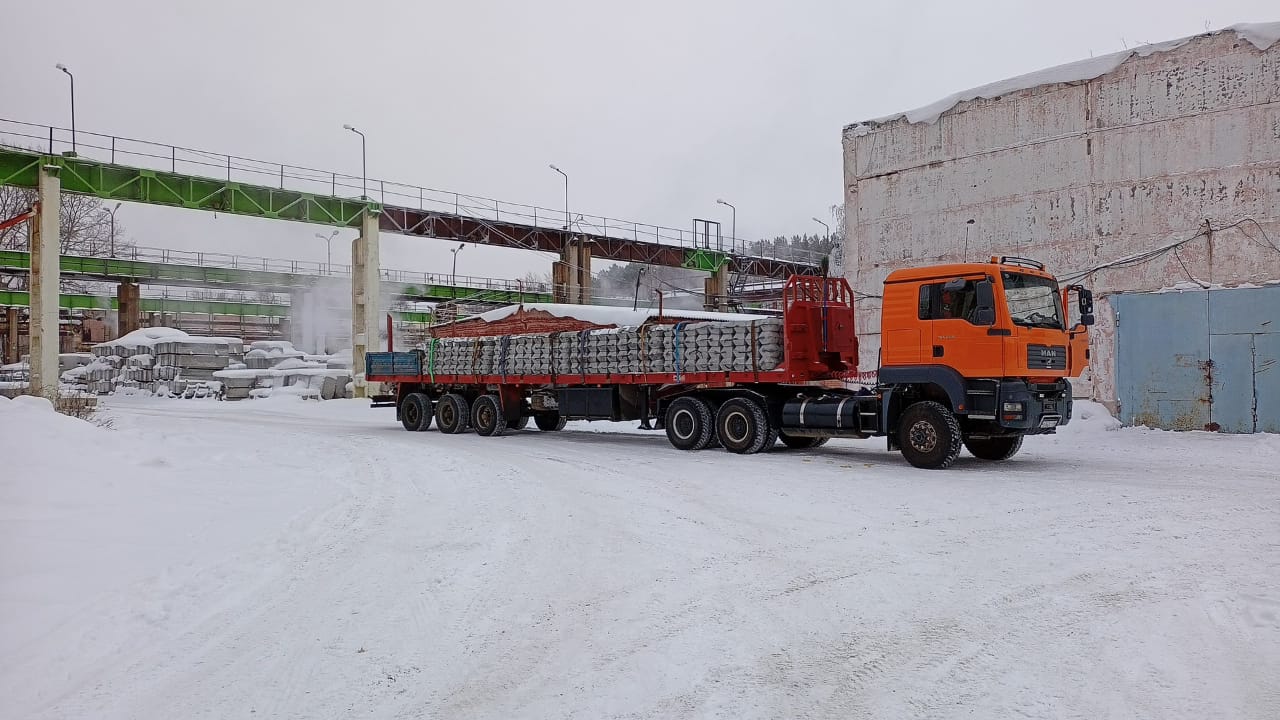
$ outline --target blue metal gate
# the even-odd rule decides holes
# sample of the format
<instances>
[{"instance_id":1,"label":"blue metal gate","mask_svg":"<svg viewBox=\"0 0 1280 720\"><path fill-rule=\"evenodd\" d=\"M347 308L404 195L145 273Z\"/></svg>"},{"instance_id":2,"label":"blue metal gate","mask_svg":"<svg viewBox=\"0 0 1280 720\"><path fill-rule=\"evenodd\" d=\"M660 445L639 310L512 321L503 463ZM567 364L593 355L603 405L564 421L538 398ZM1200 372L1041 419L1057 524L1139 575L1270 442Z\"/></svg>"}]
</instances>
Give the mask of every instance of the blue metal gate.
<instances>
[{"instance_id":1,"label":"blue metal gate","mask_svg":"<svg viewBox=\"0 0 1280 720\"><path fill-rule=\"evenodd\" d=\"M1116 376L1121 418L1125 423L1180 430L1208 429L1234 433L1280 432L1280 285L1261 288L1142 294L1122 294L1110 297L1117 325Z\"/></svg>"}]
</instances>

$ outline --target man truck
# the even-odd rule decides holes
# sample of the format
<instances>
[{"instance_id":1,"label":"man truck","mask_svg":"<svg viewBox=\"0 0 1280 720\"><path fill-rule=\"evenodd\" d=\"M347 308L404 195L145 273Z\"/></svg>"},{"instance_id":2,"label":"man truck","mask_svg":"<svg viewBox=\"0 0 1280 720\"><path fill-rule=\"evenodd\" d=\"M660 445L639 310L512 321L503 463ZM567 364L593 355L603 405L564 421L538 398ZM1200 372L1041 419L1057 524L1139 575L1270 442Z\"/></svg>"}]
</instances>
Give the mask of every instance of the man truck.
<instances>
[{"instance_id":1,"label":"man truck","mask_svg":"<svg viewBox=\"0 0 1280 720\"><path fill-rule=\"evenodd\" d=\"M444 433L474 432L490 438L533 421L541 431L560 431L567 420L653 421L676 449L692 451L715 447L746 455L782 445L791 449L815 448L830 439L881 436L913 466L930 469L948 468L964 448L981 461L1003 461L1017 453L1026 435L1052 434L1071 419L1071 377L1078 377L1088 362L1088 328L1094 322L1092 293L1079 285L1062 288L1041 263L1017 257L993 257L988 261L894 270L884 281L879 368L875 384L855 388L839 382L856 374L858 361L854 293L844 277L791 276L784 285L781 319L743 319L743 315L686 319L650 315L638 328L585 323L564 306L531 309L541 320L534 324L476 322L437 326L438 335L413 352L368 353L365 379L391 388L381 404L393 404L405 430L424 431L434 424ZM1068 324L1073 297L1077 320Z\"/></svg>"}]
</instances>

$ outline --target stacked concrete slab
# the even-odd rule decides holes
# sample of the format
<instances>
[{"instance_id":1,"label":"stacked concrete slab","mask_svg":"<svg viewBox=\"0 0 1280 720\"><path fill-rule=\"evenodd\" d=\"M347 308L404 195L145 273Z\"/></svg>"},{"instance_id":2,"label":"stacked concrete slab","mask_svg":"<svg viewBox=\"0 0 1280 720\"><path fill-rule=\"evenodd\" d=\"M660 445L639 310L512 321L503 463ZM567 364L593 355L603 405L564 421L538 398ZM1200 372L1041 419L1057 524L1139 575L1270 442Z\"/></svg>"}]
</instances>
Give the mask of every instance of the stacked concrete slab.
<instances>
[{"instance_id":1,"label":"stacked concrete slab","mask_svg":"<svg viewBox=\"0 0 1280 720\"><path fill-rule=\"evenodd\" d=\"M442 374L481 374L492 375L717 372L769 371L777 368L783 360L783 333L781 319L767 318L749 322L701 322L568 332L474 338L442 338L431 341L424 347L426 371Z\"/></svg>"}]
</instances>

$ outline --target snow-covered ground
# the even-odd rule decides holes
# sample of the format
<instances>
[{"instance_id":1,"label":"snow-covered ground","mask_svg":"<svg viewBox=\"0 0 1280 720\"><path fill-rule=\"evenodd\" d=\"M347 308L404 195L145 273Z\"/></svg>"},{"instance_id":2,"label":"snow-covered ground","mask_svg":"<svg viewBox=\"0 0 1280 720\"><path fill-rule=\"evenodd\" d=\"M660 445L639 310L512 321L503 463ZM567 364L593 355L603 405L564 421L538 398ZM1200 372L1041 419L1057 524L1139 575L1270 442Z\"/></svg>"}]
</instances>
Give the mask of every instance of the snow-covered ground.
<instances>
[{"instance_id":1,"label":"snow-covered ground","mask_svg":"<svg viewBox=\"0 0 1280 720\"><path fill-rule=\"evenodd\" d=\"M1058 437L1032 438L1014 462L990 466L965 455L947 472L916 471L876 440L750 457L674 451L661 435L611 425L575 426L557 434L528 430L497 438L404 432L389 409L371 409L362 401L305 402L292 397L230 403L125 397L106 401L114 430L58 416L31 400L0 400L0 716L18 718L795 718L1278 718L1280 708L1280 438L1122 429L1089 403Z\"/></svg>"}]
</instances>

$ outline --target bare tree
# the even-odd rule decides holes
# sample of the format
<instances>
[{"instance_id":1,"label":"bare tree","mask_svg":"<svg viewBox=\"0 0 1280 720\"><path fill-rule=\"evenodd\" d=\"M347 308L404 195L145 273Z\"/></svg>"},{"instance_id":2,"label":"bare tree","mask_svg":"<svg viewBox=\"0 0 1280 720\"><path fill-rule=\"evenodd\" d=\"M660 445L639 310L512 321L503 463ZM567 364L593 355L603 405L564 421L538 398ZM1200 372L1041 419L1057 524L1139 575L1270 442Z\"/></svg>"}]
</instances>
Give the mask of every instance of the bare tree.
<instances>
[{"instance_id":1,"label":"bare tree","mask_svg":"<svg viewBox=\"0 0 1280 720\"><path fill-rule=\"evenodd\" d=\"M122 239L124 227L118 219L113 224L110 212L99 199L91 196L63 193L60 197L59 219L60 231L60 250L62 254L100 257L108 255L113 245L117 256L133 247L133 242ZM0 189L0 219L7 219L25 211L34 205L36 198L34 190L3 185ZM0 250L28 250L30 223L21 223L0 231ZM27 279L25 274L0 276L0 287L8 289L20 289L25 287ZM64 284L64 289L81 290L78 283Z\"/></svg>"}]
</instances>

